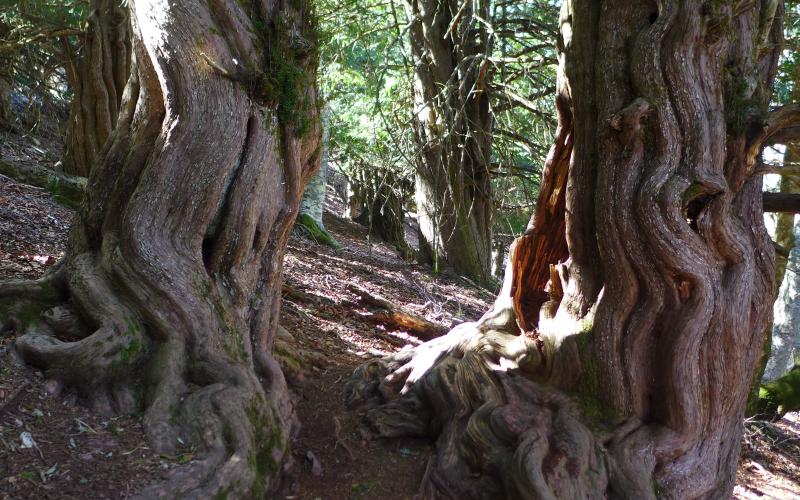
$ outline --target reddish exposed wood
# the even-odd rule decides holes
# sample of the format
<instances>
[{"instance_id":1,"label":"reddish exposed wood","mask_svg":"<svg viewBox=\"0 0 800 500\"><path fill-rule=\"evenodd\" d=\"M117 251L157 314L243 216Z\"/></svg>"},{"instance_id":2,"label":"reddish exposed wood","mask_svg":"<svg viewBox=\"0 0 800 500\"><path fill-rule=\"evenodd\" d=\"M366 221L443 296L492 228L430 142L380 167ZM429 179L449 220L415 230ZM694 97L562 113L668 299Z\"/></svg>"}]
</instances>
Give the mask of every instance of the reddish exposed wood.
<instances>
[{"instance_id":1,"label":"reddish exposed wood","mask_svg":"<svg viewBox=\"0 0 800 500\"><path fill-rule=\"evenodd\" d=\"M528 232L515 243L503 288L492 310L477 322L458 326L445 336L362 366L350 380L348 401L380 405L366 412L369 422L384 436L412 435L436 438L437 453L426 473L422 492L450 498L729 498L732 492L747 394L774 297L773 250L763 222L761 178L753 175L753 153L765 140L756 133L763 125L781 50L782 2L763 0L742 11L698 0L649 2L566 0L560 15L558 106L561 125L545 169L537 211ZM770 118L776 128L788 124L799 111L788 108ZM550 279L553 291L545 314L540 314ZM514 319L529 336L507 327Z\"/></svg>"},{"instance_id":2,"label":"reddish exposed wood","mask_svg":"<svg viewBox=\"0 0 800 500\"><path fill-rule=\"evenodd\" d=\"M393 304L381 296L354 284L348 285L348 290L357 295L362 303L375 308L368 316L372 321L406 332L424 341L439 337L447 333L449 329L441 325L431 322L416 314Z\"/></svg>"},{"instance_id":3,"label":"reddish exposed wood","mask_svg":"<svg viewBox=\"0 0 800 500\"><path fill-rule=\"evenodd\" d=\"M566 236L565 205L570 156L572 152L572 116L566 96L560 95L556 100L558 113L560 119L555 141L548 155L544 170L542 184L534 213L527 231L514 242L510 255L510 265L513 275L512 293L514 308L520 328L526 332L534 330L538 324L540 307L551 298L545 288L550 280L550 266L566 259L568 255Z\"/></svg>"}]
</instances>

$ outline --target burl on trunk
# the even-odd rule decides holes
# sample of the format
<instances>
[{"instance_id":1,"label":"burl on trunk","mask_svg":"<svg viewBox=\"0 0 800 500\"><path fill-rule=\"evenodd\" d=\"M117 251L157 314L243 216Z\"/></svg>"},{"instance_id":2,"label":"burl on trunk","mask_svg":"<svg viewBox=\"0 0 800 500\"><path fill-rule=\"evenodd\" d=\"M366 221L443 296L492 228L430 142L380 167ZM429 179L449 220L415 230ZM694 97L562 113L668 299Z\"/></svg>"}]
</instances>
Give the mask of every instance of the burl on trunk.
<instances>
[{"instance_id":1,"label":"burl on trunk","mask_svg":"<svg viewBox=\"0 0 800 500\"><path fill-rule=\"evenodd\" d=\"M156 452L171 454L183 443L200 451L197 459L142 495L148 497L159 494L194 498L260 496L277 484L295 419L284 379L270 352L278 320L283 254L304 186L318 164L320 133L315 79L316 59L313 14L307 1L139 0L130 3L134 61L108 151L90 176L88 195L70 235L66 258L38 283L0 283L0 322L13 323L20 334L15 346L26 361L44 369L52 388L71 387L103 413L143 410L146 434Z\"/></svg>"},{"instance_id":2,"label":"burl on trunk","mask_svg":"<svg viewBox=\"0 0 800 500\"><path fill-rule=\"evenodd\" d=\"M422 495L455 498L729 498L732 491L746 398L774 298L773 250L763 225L760 176L755 162L766 139L788 123L794 111L767 109L782 39L782 2L770 1L740 3L685 0L679 2L567 0L561 9L557 106L560 126L545 167L541 193L528 231L513 244L503 287L493 308L477 322L460 325L445 336L361 367L350 380L349 402L367 407L367 418L383 436L420 435L437 438L437 451L423 480Z\"/></svg>"}]
</instances>

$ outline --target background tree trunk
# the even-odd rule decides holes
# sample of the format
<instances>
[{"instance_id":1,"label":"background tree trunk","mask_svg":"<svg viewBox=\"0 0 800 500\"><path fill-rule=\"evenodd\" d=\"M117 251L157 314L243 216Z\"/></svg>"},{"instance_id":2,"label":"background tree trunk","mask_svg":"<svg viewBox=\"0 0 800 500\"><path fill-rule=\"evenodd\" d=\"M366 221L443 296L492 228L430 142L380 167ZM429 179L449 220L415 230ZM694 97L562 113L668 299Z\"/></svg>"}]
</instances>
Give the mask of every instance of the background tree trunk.
<instances>
[{"instance_id":1,"label":"background tree trunk","mask_svg":"<svg viewBox=\"0 0 800 500\"><path fill-rule=\"evenodd\" d=\"M39 282L0 284L0 320L12 322L22 334L15 346L26 361L44 369L54 388L64 385L73 388L97 410L108 413L143 410L145 431L154 451L173 455L184 446L197 450L198 458L171 474L164 483L140 493L144 497L215 498L263 497L280 475L295 418L284 379L271 353L280 304L283 255L287 238L299 208L303 187L319 164L319 132L315 78L317 65L312 11L304 1L291 3L181 0L168 2L142 0L130 2L135 63L121 103L120 118L103 159L91 173L83 212L71 231L66 258Z\"/></svg>"},{"instance_id":2,"label":"background tree trunk","mask_svg":"<svg viewBox=\"0 0 800 500\"><path fill-rule=\"evenodd\" d=\"M437 437L437 450L423 481L423 494L459 498L729 498L733 487L745 405L774 297L773 247L763 224L760 175L754 170L765 139L778 128L767 110L782 40L782 2L765 1L741 10L729 4L688 0L655 4L648 2L570 0L562 6L557 105L560 125L546 164L536 210L528 231L513 244L503 287L493 308L477 322L462 324L443 337L359 368L349 383L349 402L374 406L366 416L382 435L421 435Z\"/></svg>"},{"instance_id":3,"label":"background tree trunk","mask_svg":"<svg viewBox=\"0 0 800 500\"><path fill-rule=\"evenodd\" d=\"M800 219L795 223L796 215L791 213L778 213L777 217L776 230L776 243L789 252L789 256L776 253L776 287L780 290L774 306L774 319L769 337L771 346L763 377L764 382L772 381L788 373L795 363L795 354L800 347L800 310L800 274L800 252L795 244L800 238ZM800 182L791 176L782 176L780 184L780 193L800 193ZM789 165L800 162L800 156L794 146L789 145L784 156L784 164ZM800 90L793 92L793 97L800 97Z\"/></svg>"},{"instance_id":4,"label":"background tree trunk","mask_svg":"<svg viewBox=\"0 0 800 500\"><path fill-rule=\"evenodd\" d=\"M74 175L87 176L116 125L124 89L129 76L132 52L130 36L130 25L127 7L121 6L119 0L92 0L92 7L87 19L81 52L77 62L72 56L70 48L64 43L67 55L67 75L73 91L73 101L67 126L65 150L63 160L65 172Z\"/></svg>"},{"instance_id":5,"label":"background tree trunk","mask_svg":"<svg viewBox=\"0 0 800 500\"><path fill-rule=\"evenodd\" d=\"M328 113L323 110L322 117L322 134L321 145L320 166L316 173L307 184L304 191L300 209L300 214L306 214L312 218L319 228L324 229L323 215L326 195L329 151L329 133L326 115Z\"/></svg>"},{"instance_id":6,"label":"background tree trunk","mask_svg":"<svg viewBox=\"0 0 800 500\"><path fill-rule=\"evenodd\" d=\"M382 168L366 167L356 172L356 178L352 179L350 185L351 195L348 201L351 219L369 228L370 237L376 236L384 242L394 247L403 259L412 259L414 252L406 241L404 223L405 218L404 203L410 189L407 182L395 172L389 168Z\"/></svg>"},{"instance_id":7,"label":"background tree trunk","mask_svg":"<svg viewBox=\"0 0 800 500\"><path fill-rule=\"evenodd\" d=\"M490 63L491 43L486 25L477 18L489 19L489 1L472 2L425 0L407 1L415 79L415 109L416 117L415 138L419 151L416 170L416 201L421 234L420 259L431 263L440 259L483 285L490 280L491 229L493 204L490 177L492 119L489 106Z\"/></svg>"},{"instance_id":8,"label":"background tree trunk","mask_svg":"<svg viewBox=\"0 0 800 500\"><path fill-rule=\"evenodd\" d=\"M13 65L9 55L0 56L0 87L0 129L11 129L14 119L11 104L11 93L12 91L10 67ZM9 25L6 24L0 20L0 39L5 39L10 29Z\"/></svg>"},{"instance_id":9,"label":"background tree trunk","mask_svg":"<svg viewBox=\"0 0 800 500\"><path fill-rule=\"evenodd\" d=\"M13 122L13 115L11 105L11 92L12 88L10 82L0 73L0 129L10 129ZM3 58L0 58L0 62L2 62Z\"/></svg>"},{"instance_id":10,"label":"background tree trunk","mask_svg":"<svg viewBox=\"0 0 800 500\"><path fill-rule=\"evenodd\" d=\"M319 169L306 186L301 203L299 215L296 222L296 226L302 229L305 234L320 243L336 248L340 246L324 226L323 217L327 187L329 149L329 135L327 113L323 110L321 149Z\"/></svg>"},{"instance_id":11,"label":"background tree trunk","mask_svg":"<svg viewBox=\"0 0 800 500\"><path fill-rule=\"evenodd\" d=\"M800 364L800 247L793 243L800 240L800 217L789 229L793 231L793 240L783 239L783 243L792 243L791 250L788 260L784 258L784 274L774 308L774 321L772 327L772 344L770 357L764 373L763 381L768 382L776 379L786 374L796 364Z\"/></svg>"}]
</instances>

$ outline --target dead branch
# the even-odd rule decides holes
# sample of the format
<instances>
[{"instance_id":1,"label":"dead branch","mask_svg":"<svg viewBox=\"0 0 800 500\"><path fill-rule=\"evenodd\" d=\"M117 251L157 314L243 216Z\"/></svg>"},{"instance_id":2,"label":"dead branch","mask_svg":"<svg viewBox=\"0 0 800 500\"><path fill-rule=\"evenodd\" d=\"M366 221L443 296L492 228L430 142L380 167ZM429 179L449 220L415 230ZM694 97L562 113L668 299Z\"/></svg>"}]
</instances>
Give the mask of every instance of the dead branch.
<instances>
[{"instance_id":1,"label":"dead branch","mask_svg":"<svg viewBox=\"0 0 800 500\"><path fill-rule=\"evenodd\" d=\"M441 325L431 322L416 314L394 305L386 299L355 284L349 284L348 290L357 295L362 303L375 309L367 318L373 321L396 329L405 331L421 340L426 341L446 334L449 329Z\"/></svg>"}]
</instances>

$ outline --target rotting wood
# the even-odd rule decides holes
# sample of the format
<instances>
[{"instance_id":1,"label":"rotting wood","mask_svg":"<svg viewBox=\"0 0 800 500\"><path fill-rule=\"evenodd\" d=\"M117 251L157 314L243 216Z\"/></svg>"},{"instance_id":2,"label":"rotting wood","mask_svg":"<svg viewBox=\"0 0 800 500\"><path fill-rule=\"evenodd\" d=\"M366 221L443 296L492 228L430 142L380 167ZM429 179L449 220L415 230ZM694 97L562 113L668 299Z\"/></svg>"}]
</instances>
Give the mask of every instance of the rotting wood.
<instances>
[{"instance_id":1,"label":"rotting wood","mask_svg":"<svg viewBox=\"0 0 800 500\"><path fill-rule=\"evenodd\" d=\"M349 284L348 290L357 295L362 303L376 309L369 313L368 318L376 323L382 324L395 329L405 331L421 340L427 341L446 334L449 329L445 326L434 323L414 313L393 304L383 297L355 284Z\"/></svg>"}]
</instances>

